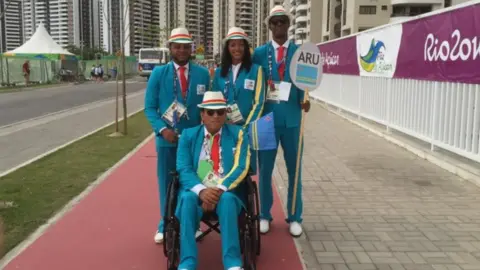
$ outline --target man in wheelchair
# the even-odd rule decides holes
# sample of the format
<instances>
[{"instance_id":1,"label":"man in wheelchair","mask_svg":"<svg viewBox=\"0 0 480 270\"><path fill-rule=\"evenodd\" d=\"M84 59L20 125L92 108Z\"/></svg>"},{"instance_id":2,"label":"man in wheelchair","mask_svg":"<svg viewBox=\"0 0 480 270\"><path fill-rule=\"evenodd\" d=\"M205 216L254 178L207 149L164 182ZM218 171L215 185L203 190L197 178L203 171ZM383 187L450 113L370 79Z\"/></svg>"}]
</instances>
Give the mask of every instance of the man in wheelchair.
<instances>
[{"instance_id":1,"label":"man in wheelchair","mask_svg":"<svg viewBox=\"0 0 480 270\"><path fill-rule=\"evenodd\" d=\"M202 125L184 130L181 136L177 152L177 169L180 179L179 189L175 214L180 224L180 255L178 269L193 270L197 268L197 245L195 239L195 233L204 214L211 212L216 213L221 228L222 256L225 269L232 270L242 269L242 259L240 243L238 219L244 208L246 195L241 183L246 178L249 168L250 154L248 134L244 133L241 127L233 125L225 124L226 118L226 102L221 92L206 92L202 103L198 105L201 110Z\"/></svg>"}]
</instances>

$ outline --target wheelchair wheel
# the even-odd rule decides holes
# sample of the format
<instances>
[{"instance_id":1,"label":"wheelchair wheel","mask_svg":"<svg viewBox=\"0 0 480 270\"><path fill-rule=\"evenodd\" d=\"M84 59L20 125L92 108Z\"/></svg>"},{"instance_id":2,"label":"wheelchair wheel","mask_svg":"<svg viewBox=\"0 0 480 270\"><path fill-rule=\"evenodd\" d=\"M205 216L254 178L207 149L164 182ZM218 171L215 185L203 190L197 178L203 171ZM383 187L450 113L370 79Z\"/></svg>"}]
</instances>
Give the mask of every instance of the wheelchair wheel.
<instances>
[{"instance_id":1,"label":"wheelchair wheel","mask_svg":"<svg viewBox=\"0 0 480 270\"><path fill-rule=\"evenodd\" d=\"M242 249L244 262L244 270L255 270L257 257L260 253L261 242L260 238L259 217L259 207L257 187L256 183L250 180L250 190L249 194L247 198L247 210L245 214L241 236Z\"/></svg>"},{"instance_id":2,"label":"wheelchair wheel","mask_svg":"<svg viewBox=\"0 0 480 270\"><path fill-rule=\"evenodd\" d=\"M174 270L178 269L179 264L180 260L180 244L179 229L178 222L173 221L173 222L166 224L165 232L164 237L164 249L166 254L167 260L167 270Z\"/></svg>"}]
</instances>

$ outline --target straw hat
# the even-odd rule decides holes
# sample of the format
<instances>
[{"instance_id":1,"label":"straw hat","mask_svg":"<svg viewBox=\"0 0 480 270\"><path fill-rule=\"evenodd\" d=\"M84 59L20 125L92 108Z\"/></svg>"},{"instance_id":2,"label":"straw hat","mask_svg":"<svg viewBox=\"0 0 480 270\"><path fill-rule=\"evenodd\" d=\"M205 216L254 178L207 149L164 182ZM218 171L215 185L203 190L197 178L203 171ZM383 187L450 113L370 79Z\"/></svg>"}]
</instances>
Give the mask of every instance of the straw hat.
<instances>
[{"instance_id":1,"label":"straw hat","mask_svg":"<svg viewBox=\"0 0 480 270\"><path fill-rule=\"evenodd\" d=\"M197 105L200 108L205 109L209 109L214 110L223 109L227 108L226 100L225 100L222 92L218 91L209 91L205 92L204 97L202 103Z\"/></svg>"},{"instance_id":2,"label":"straw hat","mask_svg":"<svg viewBox=\"0 0 480 270\"><path fill-rule=\"evenodd\" d=\"M267 24L268 26L270 19L274 16L287 16L291 22L293 18L292 17L290 13L282 6L280 5L276 5L278 6L274 6L271 10L268 17L265 20L265 24Z\"/></svg>"},{"instance_id":3,"label":"straw hat","mask_svg":"<svg viewBox=\"0 0 480 270\"><path fill-rule=\"evenodd\" d=\"M247 33L241 28L239 27L231 27L228 32L226 37L225 37L223 41L224 43L228 41L228 40L239 39L243 39L249 42Z\"/></svg>"},{"instance_id":4,"label":"straw hat","mask_svg":"<svg viewBox=\"0 0 480 270\"><path fill-rule=\"evenodd\" d=\"M171 34L168 40L168 44L173 43L181 43L186 44L193 43L192 36L191 36L186 28L180 27L181 28L176 28L171 31Z\"/></svg>"}]
</instances>

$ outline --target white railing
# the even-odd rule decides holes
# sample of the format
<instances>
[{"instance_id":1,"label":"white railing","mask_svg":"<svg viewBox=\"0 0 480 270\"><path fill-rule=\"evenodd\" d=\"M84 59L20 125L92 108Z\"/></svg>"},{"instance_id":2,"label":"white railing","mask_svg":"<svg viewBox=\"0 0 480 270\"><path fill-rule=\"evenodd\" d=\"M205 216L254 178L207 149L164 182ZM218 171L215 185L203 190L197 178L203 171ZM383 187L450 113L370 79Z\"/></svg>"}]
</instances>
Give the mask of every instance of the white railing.
<instances>
[{"instance_id":1,"label":"white railing","mask_svg":"<svg viewBox=\"0 0 480 270\"><path fill-rule=\"evenodd\" d=\"M318 90L310 93L312 97L361 117L365 118L383 125L388 129L396 130L430 144L432 150L438 147L480 163L480 85L467 84L463 83L439 82L379 77L368 77L333 74L324 74L321 85Z\"/></svg>"}]
</instances>

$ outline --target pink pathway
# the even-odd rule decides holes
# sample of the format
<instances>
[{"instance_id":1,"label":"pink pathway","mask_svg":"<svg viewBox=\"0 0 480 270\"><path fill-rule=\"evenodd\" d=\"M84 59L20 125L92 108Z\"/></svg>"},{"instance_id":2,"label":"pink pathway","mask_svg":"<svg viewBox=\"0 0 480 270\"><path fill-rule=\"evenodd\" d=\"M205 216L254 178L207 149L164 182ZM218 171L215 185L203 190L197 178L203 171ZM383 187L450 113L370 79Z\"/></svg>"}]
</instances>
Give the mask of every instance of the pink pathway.
<instances>
[{"instance_id":1,"label":"pink pathway","mask_svg":"<svg viewBox=\"0 0 480 270\"><path fill-rule=\"evenodd\" d=\"M152 140L118 168L86 197L23 252L8 264L5 270L21 269L42 270L101 270L144 269L159 270L166 269L166 262L161 245L154 245L153 237L159 217L156 175L156 155L153 141ZM277 193L275 195L276 202L273 209L274 222L270 233L262 238L262 253L258 262L258 269L272 269L299 270L303 268L294 244L293 239L289 236ZM200 245L199 270L218 270L223 269L221 262L220 238L218 234L212 232Z\"/></svg>"}]
</instances>

